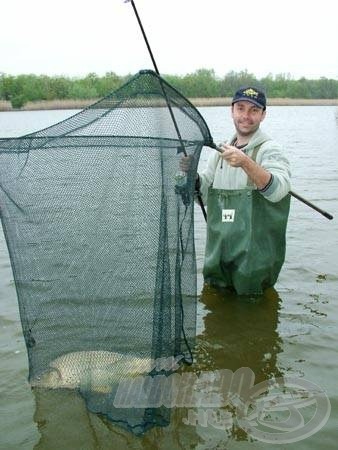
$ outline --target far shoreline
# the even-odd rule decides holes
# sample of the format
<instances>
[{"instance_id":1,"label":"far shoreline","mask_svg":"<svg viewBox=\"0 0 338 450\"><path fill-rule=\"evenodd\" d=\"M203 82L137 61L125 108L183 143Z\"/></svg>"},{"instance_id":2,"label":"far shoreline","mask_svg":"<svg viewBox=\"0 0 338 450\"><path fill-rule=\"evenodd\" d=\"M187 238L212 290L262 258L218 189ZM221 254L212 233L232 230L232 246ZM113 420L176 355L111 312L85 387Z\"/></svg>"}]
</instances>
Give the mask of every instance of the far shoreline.
<instances>
[{"instance_id":1,"label":"far shoreline","mask_svg":"<svg viewBox=\"0 0 338 450\"><path fill-rule=\"evenodd\" d=\"M21 111L53 110L70 110L74 109L76 110L85 108L100 100L98 99L74 100L69 99L65 100L57 100L45 101L29 102L19 109L12 108L10 101L0 101L0 112ZM305 99L283 98L270 98L268 101L268 106L338 106L338 99ZM218 98L190 98L189 100L194 106L198 107L227 106L231 105L231 98L225 97L220 97Z\"/></svg>"}]
</instances>

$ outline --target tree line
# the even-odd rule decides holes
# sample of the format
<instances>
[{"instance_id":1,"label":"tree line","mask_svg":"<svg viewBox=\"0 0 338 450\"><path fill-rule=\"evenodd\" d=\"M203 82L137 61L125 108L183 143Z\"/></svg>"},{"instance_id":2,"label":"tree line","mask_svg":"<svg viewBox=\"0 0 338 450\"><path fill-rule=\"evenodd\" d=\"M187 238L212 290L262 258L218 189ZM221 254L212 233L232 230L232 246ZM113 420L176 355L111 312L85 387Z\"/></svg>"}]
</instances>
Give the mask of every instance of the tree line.
<instances>
[{"instance_id":1,"label":"tree line","mask_svg":"<svg viewBox=\"0 0 338 450\"><path fill-rule=\"evenodd\" d=\"M312 79L301 78L296 80L285 74L274 75L270 74L263 78L259 79L247 71L236 72L231 71L222 77L218 77L212 69L199 69L193 73L184 75L163 75L163 77L186 97L193 98L231 97L238 87L249 84L253 84L264 89L270 98L338 99L338 80L330 79L323 77L319 79ZM82 78L74 78L63 76L54 76L26 74L16 76L0 73L0 100L10 101L13 108L20 108L28 102L44 100L73 100L94 99L103 97L121 86L133 76L131 75L120 76L113 72L109 72L102 76L91 73Z\"/></svg>"}]
</instances>

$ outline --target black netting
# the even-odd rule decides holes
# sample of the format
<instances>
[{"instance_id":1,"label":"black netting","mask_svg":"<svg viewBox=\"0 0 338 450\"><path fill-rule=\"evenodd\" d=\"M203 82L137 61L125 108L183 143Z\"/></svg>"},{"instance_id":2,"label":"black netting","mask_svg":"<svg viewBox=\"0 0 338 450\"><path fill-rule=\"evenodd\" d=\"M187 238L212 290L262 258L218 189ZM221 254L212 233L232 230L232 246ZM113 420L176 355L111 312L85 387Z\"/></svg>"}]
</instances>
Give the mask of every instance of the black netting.
<instances>
[{"instance_id":1,"label":"black netting","mask_svg":"<svg viewBox=\"0 0 338 450\"><path fill-rule=\"evenodd\" d=\"M190 359L190 351L195 335L196 301L196 273L194 243L193 200L196 170L202 146L211 142L209 131L203 119L191 103L152 71L142 71L117 91L70 118L46 129L18 138L0 139L0 189L1 215L14 275L24 336L28 350L30 383L38 387L79 389L91 410L105 414L111 419L142 430L150 423L161 423L158 411L134 409L130 410L114 408L113 402L118 382L123 377L154 373L152 361L162 358ZM190 172L182 181L177 175L182 146L187 154L193 156Z\"/></svg>"}]
</instances>

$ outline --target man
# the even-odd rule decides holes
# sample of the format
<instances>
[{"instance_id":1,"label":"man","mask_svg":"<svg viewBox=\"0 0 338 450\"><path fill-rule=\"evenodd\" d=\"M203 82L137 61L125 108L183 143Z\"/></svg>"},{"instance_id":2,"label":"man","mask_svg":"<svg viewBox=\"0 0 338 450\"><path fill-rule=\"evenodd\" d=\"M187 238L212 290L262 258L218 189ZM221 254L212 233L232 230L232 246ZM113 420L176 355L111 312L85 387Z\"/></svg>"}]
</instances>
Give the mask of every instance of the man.
<instances>
[{"instance_id":1,"label":"man","mask_svg":"<svg viewBox=\"0 0 338 450\"><path fill-rule=\"evenodd\" d=\"M206 168L198 177L197 181L208 212L206 249L203 273L206 284L233 289L239 294L259 294L275 284L284 261L285 253L285 237L290 201L290 174L288 161L279 145L260 130L260 125L266 115L266 96L261 90L248 86L237 91L232 101L231 112L236 132L230 141L220 146L221 153L216 151L211 154Z\"/></svg>"}]
</instances>

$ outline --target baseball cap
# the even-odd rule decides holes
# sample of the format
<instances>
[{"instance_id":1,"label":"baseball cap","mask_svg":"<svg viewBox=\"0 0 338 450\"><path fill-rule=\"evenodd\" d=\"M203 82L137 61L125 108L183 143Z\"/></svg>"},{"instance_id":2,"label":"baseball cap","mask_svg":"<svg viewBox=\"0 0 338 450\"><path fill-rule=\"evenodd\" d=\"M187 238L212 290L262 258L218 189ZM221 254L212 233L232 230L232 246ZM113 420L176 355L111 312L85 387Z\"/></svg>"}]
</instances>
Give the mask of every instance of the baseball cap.
<instances>
[{"instance_id":1,"label":"baseball cap","mask_svg":"<svg viewBox=\"0 0 338 450\"><path fill-rule=\"evenodd\" d=\"M241 88L237 90L233 98L232 103L233 104L240 101L248 101L252 103L260 108L266 109L266 97L264 92L257 88L251 86L247 86Z\"/></svg>"}]
</instances>

